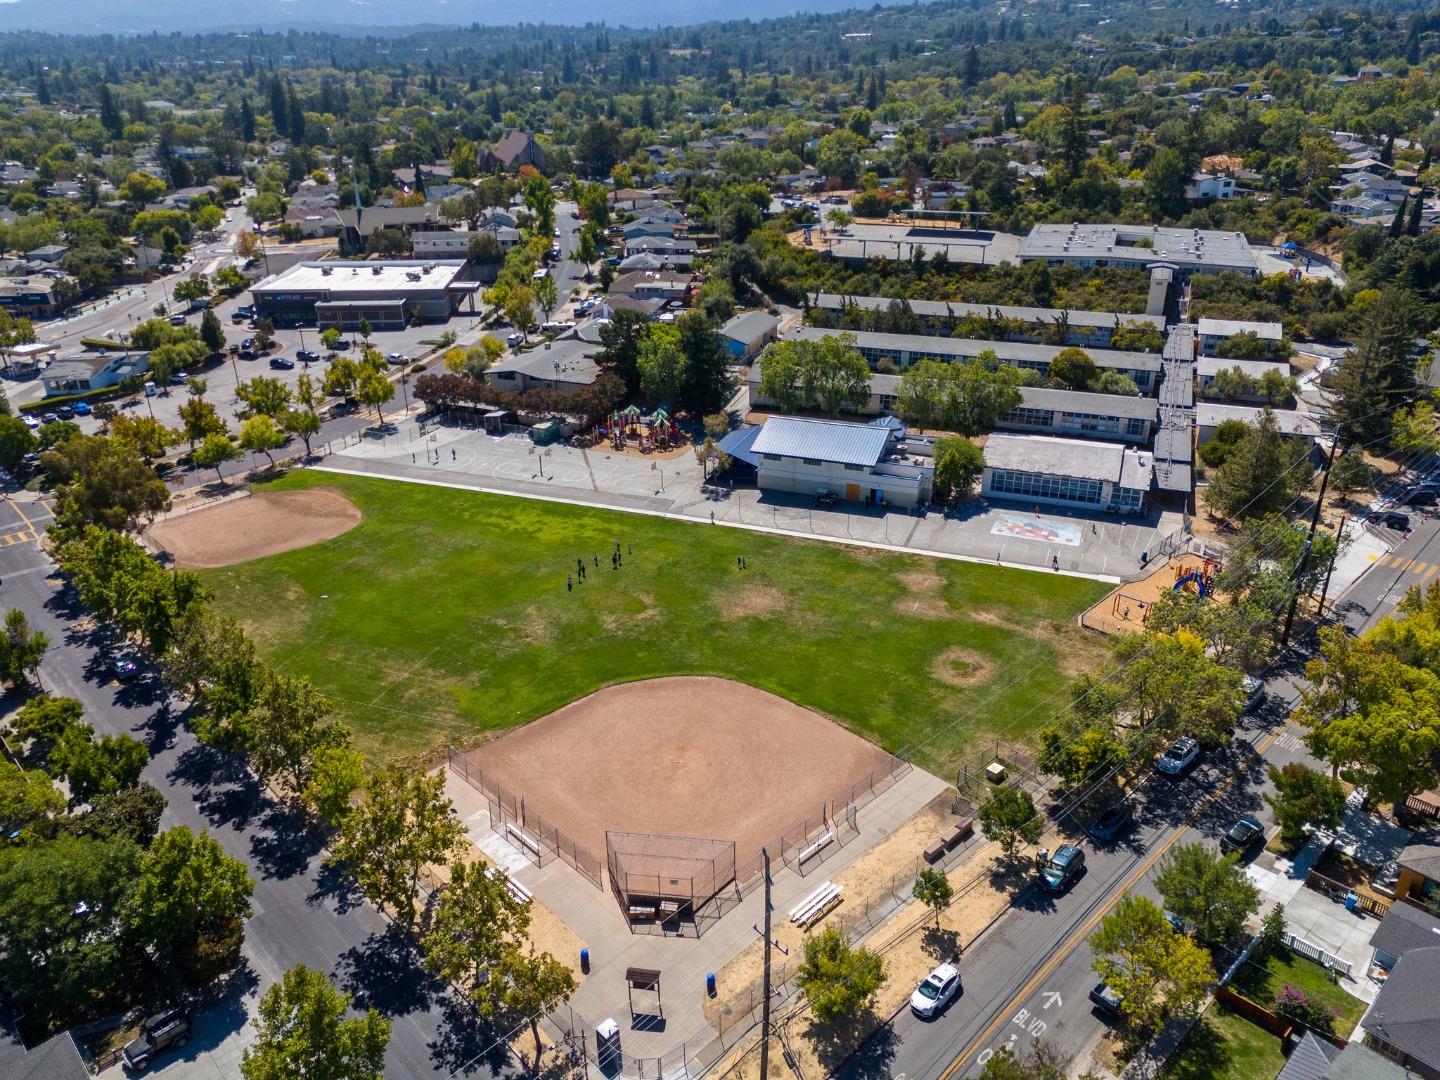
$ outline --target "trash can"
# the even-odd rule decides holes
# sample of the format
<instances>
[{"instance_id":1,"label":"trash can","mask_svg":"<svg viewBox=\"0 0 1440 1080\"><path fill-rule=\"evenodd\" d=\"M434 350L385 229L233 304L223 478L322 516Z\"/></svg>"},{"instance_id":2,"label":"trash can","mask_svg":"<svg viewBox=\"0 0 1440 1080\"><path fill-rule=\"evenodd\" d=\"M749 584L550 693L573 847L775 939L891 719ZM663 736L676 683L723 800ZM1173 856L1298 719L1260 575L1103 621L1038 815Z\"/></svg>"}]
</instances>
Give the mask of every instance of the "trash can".
<instances>
[{"instance_id":1,"label":"trash can","mask_svg":"<svg viewBox=\"0 0 1440 1080\"><path fill-rule=\"evenodd\" d=\"M1351 890L1346 895L1344 899L1344 905L1347 910L1353 912L1356 908L1358 904L1358 897L1355 891Z\"/></svg>"},{"instance_id":2,"label":"trash can","mask_svg":"<svg viewBox=\"0 0 1440 1080\"><path fill-rule=\"evenodd\" d=\"M706 979L706 990L709 997L715 997L717 992L716 987L716 975L712 972L707 972Z\"/></svg>"},{"instance_id":3,"label":"trash can","mask_svg":"<svg viewBox=\"0 0 1440 1080\"><path fill-rule=\"evenodd\" d=\"M582 948L579 955L581 972L588 973L590 968L590 956L588 948Z\"/></svg>"}]
</instances>

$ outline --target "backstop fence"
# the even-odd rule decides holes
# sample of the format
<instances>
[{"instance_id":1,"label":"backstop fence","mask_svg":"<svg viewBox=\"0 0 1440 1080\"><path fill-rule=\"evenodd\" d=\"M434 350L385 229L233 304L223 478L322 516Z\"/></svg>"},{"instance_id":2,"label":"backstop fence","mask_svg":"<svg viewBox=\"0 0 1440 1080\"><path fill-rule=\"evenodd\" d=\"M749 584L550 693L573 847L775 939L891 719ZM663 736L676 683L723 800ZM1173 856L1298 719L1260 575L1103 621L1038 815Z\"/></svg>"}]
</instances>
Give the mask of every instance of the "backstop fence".
<instances>
[{"instance_id":1,"label":"backstop fence","mask_svg":"<svg viewBox=\"0 0 1440 1080\"><path fill-rule=\"evenodd\" d=\"M631 930L659 927L668 932L682 933L688 925L698 934L721 914L712 901L736 881L735 842L715 839L606 831L607 867L612 890Z\"/></svg>"},{"instance_id":2,"label":"backstop fence","mask_svg":"<svg viewBox=\"0 0 1440 1080\"><path fill-rule=\"evenodd\" d=\"M447 746L447 761L451 769L464 779L487 800L491 829L538 866L544 866L558 856L595 887L603 890L603 864L598 857L558 829L520 796L511 791L465 754Z\"/></svg>"}]
</instances>

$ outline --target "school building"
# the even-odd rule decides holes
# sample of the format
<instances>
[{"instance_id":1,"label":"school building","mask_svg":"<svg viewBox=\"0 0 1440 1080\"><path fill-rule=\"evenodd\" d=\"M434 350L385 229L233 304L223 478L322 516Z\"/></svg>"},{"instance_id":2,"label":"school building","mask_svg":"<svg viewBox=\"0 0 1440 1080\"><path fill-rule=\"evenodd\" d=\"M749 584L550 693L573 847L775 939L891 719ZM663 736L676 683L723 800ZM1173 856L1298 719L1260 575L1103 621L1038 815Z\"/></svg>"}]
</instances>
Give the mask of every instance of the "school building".
<instances>
[{"instance_id":1,"label":"school building","mask_svg":"<svg viewBox=\"0 0 1440 1080\"><path fill-rule=\"evenodd\" d=\"M793 417L771 417L748 448L757 465L758 485L761 489L813 497L828 494L846 501L883 504L906 508L928 501L933 495L933 467L927 459L914 459L903 453L891 426Z\"/></svg>"},{"instance_id":2,"label":"school building","mask_svg":"<svg viewBox=\"0 0 1440 1080\"><path fill-rule=\"evenodd\" d=\"M990 435L983 450L985 463L982 479L982 494L987 498L1128 514L1143 513L1153 480L1153 456L1149 451L1118 444L1093 442L1036 435Z\"/></svg>"}]
</instances>

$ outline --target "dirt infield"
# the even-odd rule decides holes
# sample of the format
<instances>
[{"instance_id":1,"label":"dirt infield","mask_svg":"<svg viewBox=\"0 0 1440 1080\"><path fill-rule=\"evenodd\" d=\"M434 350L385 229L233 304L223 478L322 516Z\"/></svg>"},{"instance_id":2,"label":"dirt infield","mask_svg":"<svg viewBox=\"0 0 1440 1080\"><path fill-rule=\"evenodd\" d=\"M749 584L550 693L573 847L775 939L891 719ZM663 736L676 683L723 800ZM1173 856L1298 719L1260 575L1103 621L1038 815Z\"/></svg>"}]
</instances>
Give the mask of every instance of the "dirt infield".
<instances>
[{"instance_id":1,"label":"dirt infield","mask_svg":"<svg viewBox=\"0 0 1440 1080\"><path fill-rule=\"evenodd\" d=\"M769 693L737 682L713 677L671 677L624 684L599 691L480 747L469 756L571 838L603 859L606 830L734 840L737 859L744 860L819 805L889 760L889 754L826 718Z\"/></svg>"},{"instance_id":2,"label":"dirt infield","mask_svg":"<svg viewBox=\"0 0 1440 1080\"><path fill-rule=\"evenodd\" d=\"M360 510L339 492L332 489L318 488L300 491L263 492L158 522L149 529L151 542L173 556L177 566L184 568L209 568L229 565L311 545L341 535L360 523Z\"/></svg>"}]
</instances>

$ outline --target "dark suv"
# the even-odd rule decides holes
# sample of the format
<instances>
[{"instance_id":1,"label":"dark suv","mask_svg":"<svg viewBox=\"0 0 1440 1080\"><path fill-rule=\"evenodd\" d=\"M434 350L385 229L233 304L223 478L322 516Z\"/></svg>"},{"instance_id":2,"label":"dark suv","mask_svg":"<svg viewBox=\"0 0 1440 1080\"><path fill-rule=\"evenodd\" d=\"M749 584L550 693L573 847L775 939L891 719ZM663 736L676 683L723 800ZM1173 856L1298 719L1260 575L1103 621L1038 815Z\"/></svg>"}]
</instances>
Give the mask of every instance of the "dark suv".
<instances>
[{"instance_id":1,"label":"dark suv","mask_svg":"<svg viewBox=\"0 0 1440 1080\"><path fill-rule=\"evenodd\" d=\"M188 1014L183 1008L173 1007L154 1014L142 1022L139 1035L128 1043L122 1051L122 1062L127 1069L137 1071L146 1070L160 1052L171 1047L180 1048L188 1043L191 1031L191 1022Z\"/></svg>"},{"instance_id":2,"label":"dark suv","mask_svg":"<svg viewBox=\"0 0 1440 1080\"><path fill-rule=\"evenodd\" d=\"M1085 863L1084 851L1074 845L1066 844L1060 847L1040 871L1039 880L1041 887L1047 891L1059 893L1065 890L1083 871Z\"/></svg>"}]
</instances>

